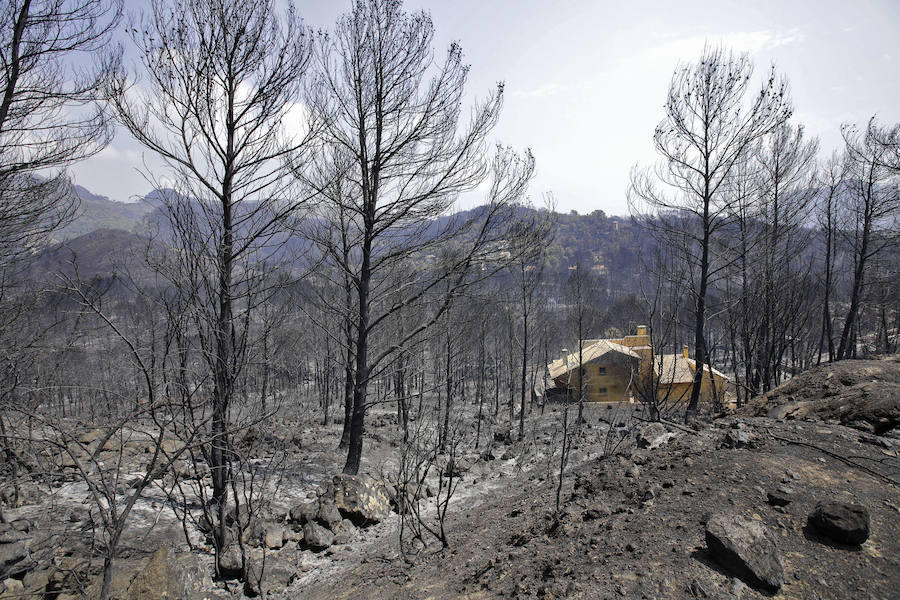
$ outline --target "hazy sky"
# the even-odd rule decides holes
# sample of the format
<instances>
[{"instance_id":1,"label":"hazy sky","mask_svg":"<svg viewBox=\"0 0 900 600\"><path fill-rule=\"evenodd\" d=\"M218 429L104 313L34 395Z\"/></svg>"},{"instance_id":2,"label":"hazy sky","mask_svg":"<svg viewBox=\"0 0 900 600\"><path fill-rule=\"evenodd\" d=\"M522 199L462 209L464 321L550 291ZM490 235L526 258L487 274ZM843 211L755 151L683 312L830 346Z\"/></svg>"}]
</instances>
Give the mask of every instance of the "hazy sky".
<instances>
[{"instance_id":1,"label":"hazy sky","mask_svg":"<svg viewBox=\"0 0 900 600\"><path fill-rule=\"evenodd\" d=\"M875 113L883 123L900 123L900 3L896 0L711 1L489 0L407 0L405 8L430 10L435 26L438 58L449 41L458 40L471 67L468 91L473 97L483 96L498 80L506 83L504 111L495 134L496 140L520 149L531 148L537 159L537 173L530 190L535 201L552 191L559 210L589 212L598 208L610 214L625 214L629 169L637 162L644 164L656 160L652 146L652 131L663 115L662 107L672 73L679 62L697 61L705 41L752 53L758 76L772 64L790 80L795 107L794 122L804 124L811 135L820 136L823 153L839 147L841 122L864 122ZM72 169L76 182L95 192L121 201L145 194L151 189L138 171L143 151L122 131L102 154ZM328 30L350 1L296 0L296 7L309 26Z\"/></svg>"}]
</instances>

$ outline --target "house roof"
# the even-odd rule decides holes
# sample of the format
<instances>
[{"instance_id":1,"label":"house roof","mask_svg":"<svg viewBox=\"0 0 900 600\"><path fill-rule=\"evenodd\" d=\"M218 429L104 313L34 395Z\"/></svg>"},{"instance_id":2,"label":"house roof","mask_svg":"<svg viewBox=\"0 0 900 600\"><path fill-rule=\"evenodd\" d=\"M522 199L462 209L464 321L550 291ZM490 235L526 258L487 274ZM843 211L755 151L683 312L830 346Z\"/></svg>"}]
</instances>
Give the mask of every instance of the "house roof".
<instances>
[{"instance_id":1,"label":"house roof","mask_svg":"<svg viewBox=\"0 0 900 600\"><path fill-rule=\"evenodd\" d=\"M654 372L659 378L661 383L669 384L688 383L692 383L696 367L696 360L684 357L680 354L665 354L658 357L654 360ZM725 374L713 368L712 372L716 377L725 380L730 380ZM710 372L709 367L704 364L704 373L708 376Z\"/></svg>"},{"instance_id":2,"label":"house roof","mask_svg":"<svg viewBox=\"0 0 900 600\"><path fill-rule=\"evenodd\" d=\"M627 347L604 339L593 340L582 348L582 360L584 364L604 361L612 362L631 359L640 360L640 356ZM551 363L548 368L550 378L555 379L578 367L578 351L567 355L565 360L559 359Z\"/></svg>"}]
</instances>

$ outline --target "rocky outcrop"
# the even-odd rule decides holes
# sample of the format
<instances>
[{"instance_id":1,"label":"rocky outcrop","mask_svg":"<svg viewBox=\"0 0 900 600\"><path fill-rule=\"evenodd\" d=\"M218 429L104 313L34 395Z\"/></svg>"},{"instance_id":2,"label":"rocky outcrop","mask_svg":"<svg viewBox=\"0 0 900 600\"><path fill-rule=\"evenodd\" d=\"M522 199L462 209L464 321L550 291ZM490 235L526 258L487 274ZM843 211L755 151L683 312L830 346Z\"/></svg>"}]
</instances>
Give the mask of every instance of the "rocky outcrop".
<instances>
[{"instance_id":1,"label":"rocky outcrop","mask_svg":"<svg viewBox=\"0 0 900 600\"><path fill-rule=\"evenodd\" d=\"M717 514L710 518L707 523L705 535L709 553L717 562L752 586L770 592L776 592L784 584L784 569L772 535L761 523L752 519L735 515Z\"/></svg>"},{"instance_id":2,"label":"rocky outcrop","mask_svg":"<svg viewBox=\"0 0 900 600\"><path fill-rule=\"evenodd\" d=\"M868 539L870 532L870 519L868 511L861 505L838 502L819 502L808 518L808 523L819 533L835 541L846 545L857 546L863 543Z\"/></svg>"}]
</instances>

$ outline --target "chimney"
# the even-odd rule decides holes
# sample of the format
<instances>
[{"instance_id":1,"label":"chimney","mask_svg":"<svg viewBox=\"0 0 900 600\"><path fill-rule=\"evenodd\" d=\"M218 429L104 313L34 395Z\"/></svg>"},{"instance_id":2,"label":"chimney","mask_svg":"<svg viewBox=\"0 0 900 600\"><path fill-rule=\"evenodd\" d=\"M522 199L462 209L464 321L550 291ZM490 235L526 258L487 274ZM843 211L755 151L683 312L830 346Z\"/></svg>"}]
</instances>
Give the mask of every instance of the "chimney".
<instances>
[{"instance_id":1,"label":"chimney","mask_svg":"<svg viewBox=\"0 0 900 600\"><path fill-rule=\"evenodd\" d=\"M683 358L687 359L690 358L689 348L688 345L683 345L683 349L682 352Z\"/></svg>"},{"instance_id":2,"label":"chimney","mask_svg":"<svg viewBox=\"0 0 900 600\"><path fill-rule=\"evenodd\" d=\"M638 325L637 328L637 334L635 334L639 336L643 336L647 335L647 326L643 325Z\"/></svg>"}]
</instances>

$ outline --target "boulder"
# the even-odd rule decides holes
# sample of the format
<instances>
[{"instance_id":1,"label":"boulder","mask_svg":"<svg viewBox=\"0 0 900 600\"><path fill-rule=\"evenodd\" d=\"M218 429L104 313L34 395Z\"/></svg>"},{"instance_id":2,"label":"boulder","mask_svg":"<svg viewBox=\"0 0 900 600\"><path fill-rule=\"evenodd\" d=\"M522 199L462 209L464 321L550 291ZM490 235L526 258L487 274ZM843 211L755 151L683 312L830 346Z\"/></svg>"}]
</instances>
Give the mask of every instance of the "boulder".
<instances>
[{"instance_id":1,"label":"boulder","mask_svg":"<svg viewBox=\"0 0 900 600\"><path fill-rule=\"evenodd\" d=\"M265 526L264 543L268 549L280 549L284 544L285 533L284 528L282 525L274 523L270 523Z\"/></svg>"},{"instance_id":2,"label":"boulder","mask_svg":"<svg viewBox=\"0 0 900 600\"><path fill-rule=\"evenodd\" d=\"M0 523L0 544L11 544L17 542L26 540L31 537L25 531L21 531L13 527L13 525L9 523Z\"/></svg>"},{"instance_id":3,"label":"boulder","mask_svg":"<svg viewBox=\"0 0 900 600\"><path fill-rule=\"evenodd\" d=\"M771 491L767 492L767 500L768 504L778 507L786 506L792 502L795 494L791 488L783 487L783 486Z\"/></svg>"},{"instance_id":4,"label":"boulder","mask_svg":"<svg viewBox=\"0 0 900 600\"><path fill-rule=\"evenodd\" d=\"M319 503L318 510L316 514L316 521L334 531L334 527L342 521L342 517L336 505L328 499L324 498Z\"/></svg>"},{"instance_id":5,"label":"boulder","mask_svg":"<svg viewBox=\"0 0 900 600\"><path fill-rule=\"evenodd\" d=\"M772 534L759 522L749 518L734 515L718 514L711 517L707 523L705 536L710 555L721 565L752 586L770 592L778 591L784 582L784 569Z\"/></svg>"},{"instance_id":6,"label":"boulder","mask_svg":"<svg viewBox=\"0 0 900 600\"><path fill-rule=\"evenodd\" d=\"M467 473L472 470L474 465L471 461L465 458L456 458L448 462L444 470L445 476L451 476L456 478L460 478Z\"/></svg>"},{"instance_id":7,"label":"boulder","mask_svg":"<svg viewBox=\"0 0 900 600\"><path fill-rule=\"evenodd\" d=\"M334 538L334 534L329 530L313 522L308 522L303 526L304 542L305 545L313 549L325 549L332 545Z\"/></svg>"},{"instance_id":8,"label":"boulder","mask_svg":"<svg viewBox=\"0 0 900 600\"><path fill-rule=\"evenodd\" d=\"M636 439L636 443L639 448L653 449L665 443L668 438L668 433L664 426L660 423L650 423L642 428L638 433Z\"/></svg>"},{"instance_id":9,"label":"boulder","mask_svg":"<svg viewBox=\"0 0 900 600\"><path fill-rule=\"evenodd\" d=\"M35 568L36 564L32 558L28 549L25 543L21 541L10 543L0 544L0 580L13 576L20 576Z\"/></svg>"},{"instance_id":10,"label":"boulder","mask_svg":"<svg viewBox=\"0 0 900 600\"><path fill-rule=\"evenodd\" d=\"M301 525L315 520L319 507L319 501L311 501L309 502L304 502L291 507L289 511L289 520L294 523L301 524Z\"/></svg>"},{"instance_id":11,"label":"boulder","mask_svg":"<svg viewBox=\"0 0 900 600\"><path fill-rule=\"evenodd\" d=\"M808 518L808 522L816 531L833 540L843 544L855 546L864 543L870 535L870 521L869 514L866 508L860 505L837 502L823 503L819 502Z\"/></svg>"},{"instance_id":12,"label":"boulder","mask_svg":"<svg viewBox=\"0 0 900 600\"><path fill-rule=\"evenodd\" d=\"M219 553L218 560L219 570L225 578L239 576L243 568L240 546L234 542L226 547Z\"/></svg>"},{"instance_id":13,"label":"boulder","mask_svg":"<svg viewBox=\"0 0 900 600\"><path fill-rule=\"evenodd\" d=\"M244 591L246 596L259 596L264 590L268 593L283 591L297 575L297 571L291 561L274 555L261 556L254 554L249 557L247 567L247 578Z\"/></svg>"},{"instance_id":14,"label":"boulder","mask_svg":"<svg viewBox=\"0 0 900 600\"><path fill-rule=\"evenodd\" d=\"M348 475L343 474L335 476L333 480L334 494L334 504L343 516L350 519L357 525L382 522L390 513L391 506L389 493L382 483L367 475Z\"/></svg>"},{"instance_id":15,"label":"boulder","mask_svg":"<svg viewBox=\"0 0 900 600\"><path fill-rule=\"evenodd\" d=\"M96 429L89 430L81 434L77 439L79 443L85 446L89 446L104 436L106 432L101 428L94 428Z\"/></svg>"},{"instance_id":16,"label":"boulder","mask_svg":"<svg viewBox=\"0 0 900 600\"><path fill-rule=\"evenodd\" d=\"M593 505L582 512L581 516L583 521L588 521L603 518L612 514L610 510L603 502L598 502Z\"/></svg>"},{"instance_id":17,"label":"boulder","mask_svg":"<svg viewBox=\"0 0 900 600\"><path fill-rule=\"evenodd\" d=\"M25 596L25 587L22 581L14 578L10 578L2 581L3 592L0 596L0 598L19 598Z\"/></svg>"},{"instance_id":18,"label":"boulder","mask_svg":"<svg viewBox=\"0 0 900 600\"><path fill-rule=\"evenodd\" d=\"M728 431L721 442L720 447L725 448L737 449L742 448L753 448L756 444L753 433L745 429L733 429Z\"/></svg>"},{"instance_id":19,"label":"boulder","mask_svg":"<svg viewBox=\"0 0 900 600\"><path fill-rule=\"evenodd\" d=\"M345 519L332 528L334 534L333 543L337 545L346 544L350 542L358 530L349 519Z\"/></svg>"}]
</instances>

